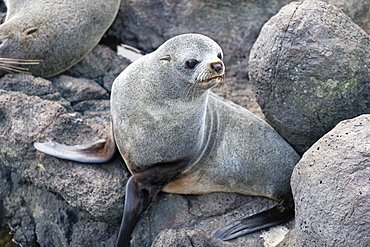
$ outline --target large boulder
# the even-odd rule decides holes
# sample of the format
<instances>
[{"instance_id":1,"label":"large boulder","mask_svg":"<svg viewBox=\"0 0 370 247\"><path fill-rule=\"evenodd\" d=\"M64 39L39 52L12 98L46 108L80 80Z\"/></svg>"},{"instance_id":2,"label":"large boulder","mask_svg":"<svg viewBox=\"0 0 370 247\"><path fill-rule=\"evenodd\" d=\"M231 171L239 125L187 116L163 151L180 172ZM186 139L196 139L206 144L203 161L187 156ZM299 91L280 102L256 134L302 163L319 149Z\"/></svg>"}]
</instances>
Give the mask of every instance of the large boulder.
<instances>
[{"instance_id":1,"label":"large boulder","mask_svg":"<svg viewBox=\"0 0 370 247\"><path fill-rule=\"evenodd\" d=\"M265 24L250 54L250 79L254 86L257 100L269 122L299 153L303 153L316 141L336 125L339 121L357 116L364 113L370 113L370 37L349 18L336 8L323 2L314 0L306 0L301 3L295 2L286 6Z\"/></svg>"},{"instance_id":2,"label":"large boulder","mask_svg":"<svg viewBox=\"0 0 370 247\"><path fill-rule=\"evenodd\" d=\"M294 196L296 211L296 228L297 238L300 246L367 246L370 242L369 228L370 224L370 150L370 115L366 114L349 120L342 121L331 131L324 136L306 152L294 170L291 183Z\"/></svg>"}]
</instances>

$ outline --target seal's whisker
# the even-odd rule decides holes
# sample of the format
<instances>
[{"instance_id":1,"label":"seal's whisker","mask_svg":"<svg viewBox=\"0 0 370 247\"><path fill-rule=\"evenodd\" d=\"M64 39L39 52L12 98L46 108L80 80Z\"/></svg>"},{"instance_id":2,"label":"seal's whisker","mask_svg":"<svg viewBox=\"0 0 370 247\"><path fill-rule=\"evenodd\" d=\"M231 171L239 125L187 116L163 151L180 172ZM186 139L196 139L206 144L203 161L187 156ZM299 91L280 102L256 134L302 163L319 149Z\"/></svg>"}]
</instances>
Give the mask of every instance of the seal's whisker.
<instances>
[{"instance_id":1,"label":"seal's whisker","mask_svg":"<svg viewBox=\"0 0 370 247\"><path fill-rule=\"evenodd\" d=\"M193 88L192 96L192 100L198 97L203 91L203 90L200 83L196 83Z\"/></svg>"},{"instance_id":2,"label":"seal's whisker","mask_svg":"<svg viewBox=\"0 0 370 247\"><path fill-rule=\"evenodd\" d=\"M8 65L4 65L0 64L0 69L1 69L8 72L26 73L30 73L27 71L30 69L26 68L20 67Z\"/></svg>"},{"instance_id":3,"label":"seal's whisker","mask_svg":"<svg viewBox=\"0 0 370 247\"><path fill-rule=\"evenodd\" d=\"M0 63L13 64L30 65L35 65L39 64L42 60L31 60L21 59L5 58L0 58Z\"/></svg>"},{"instance_id":4,"label":"seal's whisker","mask_svg":"<svg viewBox=\"0 0 370 247\"><path fill-rule=\"evenodd\" d=\"M42 61L40 60L30 60L22 59L4 58L0 58L0 69L8 72L23 73L29 73L30 75L29 68L25 67L21 67L23 66L26 65L36 65L40 63Z\"/></svg>"},{"instance_id":5,"label":"seal's whisker","mask_svg":"<svg viewBox=\"0 0 370 247\"><path fill-rule=\"evenodd\" d=\"M189 86L187 86L181 95L181 97L187 98L187 95L189 90L191 86L190 84Z\"/></svg>"},{"instance_id":6,"label":"seal's whisker","mask_svg":"<svg viewBox=\"0 0 370 247\"><path fill-rule=\"evenodd\" d=\"M195 90L197 85L195 84L191 84L190 83L189 88L186 93L186 99L188 99L193 100L194 96L193 98L194 90Z\"/></svg>"}]
</instances>

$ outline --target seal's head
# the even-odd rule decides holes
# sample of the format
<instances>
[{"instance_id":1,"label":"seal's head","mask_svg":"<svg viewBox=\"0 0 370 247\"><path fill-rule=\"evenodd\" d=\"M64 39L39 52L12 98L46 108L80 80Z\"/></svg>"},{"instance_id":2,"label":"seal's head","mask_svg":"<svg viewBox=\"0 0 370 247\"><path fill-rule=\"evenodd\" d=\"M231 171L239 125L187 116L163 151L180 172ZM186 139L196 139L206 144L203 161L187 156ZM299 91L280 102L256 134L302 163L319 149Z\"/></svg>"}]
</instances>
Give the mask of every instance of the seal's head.
<instances>
[{"instance_id":1,"label":"seal's head","mask_svg":"<svg viewBox=\"0 0 370 247\"><path fill-rule=\"evenodd\" d=\"M176 77L176 83L185 87L187 94L186 96L200 94L224 81L225 77L225 67L223 61L223 53L221 47L213 40L203 35L197 34L183 34L170 39L163 44L152 54L161 63L163 73L167 73L169 71L173 74L172 77ZM170 77L166 74L166 78Z\"/></svg>"},{"instance_id":2,"label":"seal's head","mask_svg":"<svg viewBox=\"0 0 370 247\"><path fill-rule=\"evenodd\" d=\"M1 75L3 75L5 71L10 72L29 73L29 67L33 65L38 65L42 60L33 59L27 56L25 56L23 50L29 46L30 41L38 30L38 29L34 27L28 28L25 30L19 31L14 25L12 26L7 23L0 26L0 65Z\"/></svg>"}]
</instances>

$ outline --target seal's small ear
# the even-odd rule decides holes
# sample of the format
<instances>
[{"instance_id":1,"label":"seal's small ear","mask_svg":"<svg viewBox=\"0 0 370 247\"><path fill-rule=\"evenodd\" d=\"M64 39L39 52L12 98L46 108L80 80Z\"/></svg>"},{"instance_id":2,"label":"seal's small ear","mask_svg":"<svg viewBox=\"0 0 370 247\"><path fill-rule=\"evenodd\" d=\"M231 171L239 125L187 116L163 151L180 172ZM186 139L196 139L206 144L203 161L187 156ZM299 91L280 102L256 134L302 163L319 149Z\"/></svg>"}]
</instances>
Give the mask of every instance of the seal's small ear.
<instances>
[{"instance_id":1,"label":"seal's small ear","mask_svg":"<svg viewBox=\"0 0 370 247\"><path fill-rule=\"evenodd\" d=\"M220 60L223 60L223 55L220 51L217 56Z\"/></svg>"},{"instance_id":2,"label":"seal's small ear","mask_svg":"<svg viewBox=\"0 0 370 247\"><path fill-rule=\"evenodd\" d=\"M31 27L33 28L29 28L27 29L23 32L26 36L31 34L37 31L39 29L36 27Z\"/></svg>"},{"instance_id":3,"label":"seal's small ear","mask_svg":"<svg viewBox=\"0 0 370 247\"><path fill-rule=\"evenodd\" d=\"M3 47L3 46L7 41L9 39L5 38L0 38L0 48Z\"/></svg>"},{"instance_id":4,"label":"seal's small ear","mask_svg":"<svg viewBox=\"0 0 370 247\"><path fill-rule=\"evenodd\" d=\"M161 60L165 60L169 62L172 60L171 56L169 55L167 55L159 59Z\"/></svg>"}]
</instances>

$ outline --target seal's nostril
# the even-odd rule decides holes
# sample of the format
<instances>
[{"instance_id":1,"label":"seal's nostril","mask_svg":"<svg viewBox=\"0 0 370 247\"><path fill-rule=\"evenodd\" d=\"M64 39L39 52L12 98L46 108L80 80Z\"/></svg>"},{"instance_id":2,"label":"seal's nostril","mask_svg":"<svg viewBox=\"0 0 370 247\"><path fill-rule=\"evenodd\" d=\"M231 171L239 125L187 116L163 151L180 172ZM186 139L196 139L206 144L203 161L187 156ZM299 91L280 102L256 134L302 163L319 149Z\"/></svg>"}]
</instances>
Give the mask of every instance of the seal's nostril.
<instances>
[{"instance_id":1,"label":"seal's nostril","mask_svg":"<svg viewBox=\"0 0 370 247\"><path fill-rule=\"evenodd\" d=\"M218 73L222 70L223 67L222 64L218 63L214 64L212 66L214 70Z\"/></svg>"}]
</instances>

